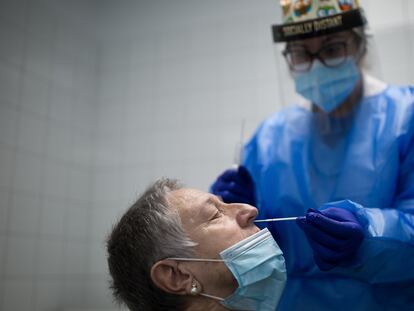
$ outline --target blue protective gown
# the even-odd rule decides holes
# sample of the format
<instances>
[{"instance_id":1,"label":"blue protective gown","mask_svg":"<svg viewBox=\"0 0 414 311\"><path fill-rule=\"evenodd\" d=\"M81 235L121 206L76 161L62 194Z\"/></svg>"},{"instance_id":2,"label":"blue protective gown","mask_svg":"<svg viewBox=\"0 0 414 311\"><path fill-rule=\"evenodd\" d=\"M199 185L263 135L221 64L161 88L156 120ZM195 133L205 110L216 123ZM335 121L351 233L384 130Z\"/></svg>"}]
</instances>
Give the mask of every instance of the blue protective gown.
<instances>
[{"instance_id":1,"label":"blue protective gown","mask_svg":"<svg viewBox=\"0 0 414 311\"><path fill-rule=\"evenodd\" d=\"M283 251L286 261L289 280L277 310L414 310L414 87L388 87L376 95L363 97L359 106L346 118L335 118L299 107L288 108L273 115L262 123L244 150L244 164L252 175L256 185L259 211L258 219L306 215L307 208L320 208L325 203L349 199L336 205L354 211L365 229L366 237L359 251L354 265L350 267L339 267L327 272L321 272L315 264L312 251L304 233L295 222L271 223L267 225Z\"/></svg>"}]
</instances>

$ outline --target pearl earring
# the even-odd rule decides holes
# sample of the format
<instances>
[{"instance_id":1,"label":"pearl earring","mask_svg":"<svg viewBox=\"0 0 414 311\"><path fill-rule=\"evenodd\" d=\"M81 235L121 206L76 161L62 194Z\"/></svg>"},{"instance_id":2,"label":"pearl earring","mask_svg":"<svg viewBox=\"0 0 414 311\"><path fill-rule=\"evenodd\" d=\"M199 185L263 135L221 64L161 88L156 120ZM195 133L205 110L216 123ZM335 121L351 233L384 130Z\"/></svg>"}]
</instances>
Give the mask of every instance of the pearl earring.
<instances>
[{"instance_id":1,"label":"pearl earring","mask_svg":"<svg viewBox=\"0 0 414 311\"><path fill-rule=\"evenodd\" d=\"M196 283L193 283L191 289L190 293L194 296L199 294L199 290Z\"/></svg>"}]
</instances>

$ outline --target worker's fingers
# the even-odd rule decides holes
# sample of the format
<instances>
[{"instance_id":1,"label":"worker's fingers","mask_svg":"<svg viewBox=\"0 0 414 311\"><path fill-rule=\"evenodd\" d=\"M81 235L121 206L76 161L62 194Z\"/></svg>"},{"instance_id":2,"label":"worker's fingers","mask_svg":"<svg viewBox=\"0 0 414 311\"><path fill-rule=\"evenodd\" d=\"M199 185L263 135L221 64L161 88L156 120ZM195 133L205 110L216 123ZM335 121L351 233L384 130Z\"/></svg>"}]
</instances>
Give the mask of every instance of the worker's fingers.
<instances>
[{"instance_id":1,"label":"worker's fingers","mask_svg":"<svg viewBox=\"0 0 414 311\"><path fill-rule=\"evenodd\" d=\"M358 222L358 221L354 214L346 209L334 207L330 207L322 210L311 210L317 213L321 214L334 220L336 220L341 222L346 221L351 221Z\"/></svg>"},{"instance_id":2,"label":"worker's fingers","mask_svg":"<svg viewBox=\"0 0 414 311\"><path fill-rule=\"evenodd\" d=\"M311 224L330 235L338 238L347 240L351 238L353 239L357 237L363 237L363 230L359 223L347 221L341 221L335 220L319 213L309 212L306 216L307 223Z\"/></svg>"},{"instance_id":3,"label":"worker's fingers","mask_svg":"<svg viewBox=\"0 0 414 311\"><path fill-rule=\"evenodd\" d=\"M249 200L253 200L254 196L253 189L247 185L245 184L240 184L239 182L235 181L231 181L227 182L220 180L219 180L214 184L213 189L213 191L216 195L218 192L228 191L236 195L248 198Z\"/></svg>"},{"instance_id":4,"label":"worker's fingers","mask_svg":"<svg viewBox=\"0 0 414 311\"><path fill-rule=\"evenodd\" d=\"M217 179L218 180L228 181L239 180L241 181L241 179L238 172L238 168L230 168L232 169L228 169L221 174Z\"/></svg>"},{"instance_id":5,"label":"worker's fingers","mask_svg":"<svg viewBox=\"0 0 414 311\"><path fill-rule=\"evenodd\" d=\"M239 166L238 169L238 174L242 180L244 180L246 183L251 184L253 183L253 180L250 174L247 169L243 166Z\"/></svg>"},{"instance_id":6,"label":"worker's fingers","mask_svg":"<svg viewBox=\"0 0 414 311\"><path fill-rule=\"evenodd\" d=\"M301 226L308 238L317 241L322 245L336 251L340 251L348 247L348 243L349 244L347 239L339 239L321 230L315 226L311 224L306 223L306 220L305 223Z\"/></svg>"},{"instance_id":7,"label":"worker's fingers","mask_svg":"<svg viewBox=\"0 0 414 311\"><path fill-rule=\"evenodd\" d=\"M310 244L315 254L316 254L323 260L327 262L334 263L338 263L344 259L348 254L343 252L344 251L337 251L325 246L321 244L317 241L310 239L309 240Z\"/></svg>"},{"instance_id":8,"label":"worker's fingers","mask_svg":"<svg viewBox=\"0 0 414 311\"><path fill-rule=\"evenodd\" d=\"M241 185L251 186L252 185L252 181L250 177L248 175L247 179L244 171L247 169L240 167L237 169L235 168L229 169L225 171L216 179L216 183L219 182L225 183L234 182Z\"/></svg>"}]
</instances>

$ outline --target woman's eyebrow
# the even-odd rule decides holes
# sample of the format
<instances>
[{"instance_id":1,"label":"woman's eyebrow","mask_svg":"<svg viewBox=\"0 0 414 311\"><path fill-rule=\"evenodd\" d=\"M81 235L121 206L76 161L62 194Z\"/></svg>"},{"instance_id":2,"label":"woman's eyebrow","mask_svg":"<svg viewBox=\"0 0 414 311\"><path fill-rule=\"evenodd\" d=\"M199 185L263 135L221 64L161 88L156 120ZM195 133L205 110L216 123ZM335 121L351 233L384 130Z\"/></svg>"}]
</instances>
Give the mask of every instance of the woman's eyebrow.
<instances>
[{"instance_id":1,"label":"woman's eyebrow","mask_svg":"<svg viewBox=\"0 0 414 311\"><path fill-rule=\"evenodd\" d=\"M204 204L208 205L212 205L217 206L218 203L218 199L216 197L210 196L205 202Z\"/></svg>"},{"instance_id":2,"label":"woman's eyebrow","mask_svg":"<svg viewBox=\"0 0 414 311\"><path fill-rule=\"evenodd\" d=\"M208 224L210 219L214 217L214 216L217 212L217 199L214 197L210 197L202 201L200 205L198 206L198 210L196 218L199 225L201 225Z\"/></svg>"},{"instance_id":3,"label":"woman's eyebrow","mask_svg":"<svg viewBox=\"0 0 414 311\"><path fill-rule=\"evenodd\" d=\"M201 204L200 204L198 208L199 210L198 214L202 217L204 218L208 216L209 213L205 207L210 206L212 206L216 208L217 204L215 197L209 196L207 199L203 200Z\"/></svg>"}]
</instances>

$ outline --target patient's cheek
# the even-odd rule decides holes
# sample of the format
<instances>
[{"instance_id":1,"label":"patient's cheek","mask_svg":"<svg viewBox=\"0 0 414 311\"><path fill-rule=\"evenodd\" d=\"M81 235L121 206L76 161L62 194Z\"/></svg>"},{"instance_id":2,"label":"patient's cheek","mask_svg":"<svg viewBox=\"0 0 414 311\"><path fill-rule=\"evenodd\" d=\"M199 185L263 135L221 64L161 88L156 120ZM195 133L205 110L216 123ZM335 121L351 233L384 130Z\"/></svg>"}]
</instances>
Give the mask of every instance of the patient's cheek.
<instances>
[{"instance_id":1,"label":"patient's cheek","mask_svg":"<svg viewBox=\"0 0 414 311\"><path fill-rule=\"evenodd\" d=\"M219 276L218 276L220 284L223 284L223 295L226 297L230 295L237 289L238 285L237 281L236 280L232 274L225 265L226 264L222 264L224 265L219 273L218 272Z\"/></svg>"}]
</instances>

